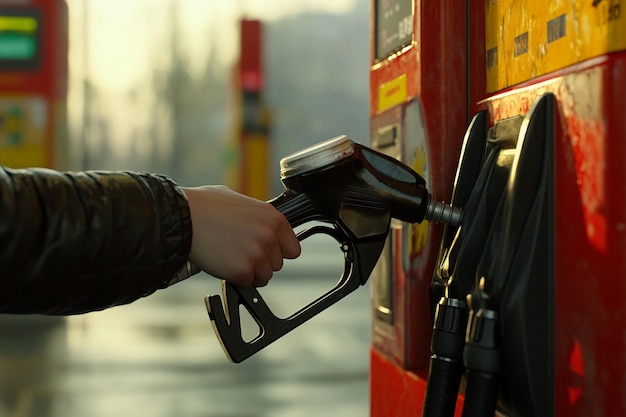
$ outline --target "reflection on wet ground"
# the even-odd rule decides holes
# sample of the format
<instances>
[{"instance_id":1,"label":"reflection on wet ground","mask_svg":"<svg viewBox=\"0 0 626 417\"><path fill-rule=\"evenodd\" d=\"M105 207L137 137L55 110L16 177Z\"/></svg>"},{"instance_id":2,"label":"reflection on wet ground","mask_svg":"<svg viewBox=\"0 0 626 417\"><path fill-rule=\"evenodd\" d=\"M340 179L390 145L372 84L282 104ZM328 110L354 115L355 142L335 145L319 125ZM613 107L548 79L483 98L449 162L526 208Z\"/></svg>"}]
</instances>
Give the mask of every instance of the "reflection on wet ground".
<instances>
[{"instance_id":1,"label":"reflection on wet ground","mask_svg":"<svg viewBox=\"0 0 626 417\"><path fill-rule=\"evenodd\" d=\"M0 315L0 417L133 417L140 416L163 417L179 416L234 417L303 417L327 414L337 417L369 415L368 386L368 355L370 331L369 289L362 288L260 352L240 364L229 363L214 334L203 303L205 294L219 293L219 281L206 276L198 276L130 305L64 319ZM329 271L325 261L309 262L305 259L299 266L297 260L262 293L269 305L289 315L331 287L339 273ZM282 279L291 273L298 279ZM324 284L323 275L333 278Z\"/></svg>"}]
</instances>

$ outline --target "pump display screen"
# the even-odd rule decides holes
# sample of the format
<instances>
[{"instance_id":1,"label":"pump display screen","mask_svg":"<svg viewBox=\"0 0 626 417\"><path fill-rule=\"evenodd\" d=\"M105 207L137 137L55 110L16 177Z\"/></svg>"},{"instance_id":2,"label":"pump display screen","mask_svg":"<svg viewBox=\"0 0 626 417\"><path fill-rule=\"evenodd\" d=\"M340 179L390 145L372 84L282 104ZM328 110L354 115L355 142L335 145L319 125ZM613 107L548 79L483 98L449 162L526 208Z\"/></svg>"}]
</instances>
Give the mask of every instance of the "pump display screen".
<instances>
[{"instance_id":1,"label":"pump display screen","mask_svg":"<svg viewBox=\"0 0 626 417\"><path fill-rule=\"evenodd\" d=\"M375 6L376 49L375 54L376 60L381 60L411 43L413 31L413 9L412 11L413 0L377 0Z\"/></svg>"},{"instance_id":2,"label":"pump display screen","mask_svg":"<svg viewBox=\"0 0 626 417\"><path fill-rule=\"evenodd\" d=\"M15 10L9 11L0 8L0 70L24 70L35 69L39 66L40 36L40 20L37 11L23 11L18 14Z\"/></svg>"}]
</instances>

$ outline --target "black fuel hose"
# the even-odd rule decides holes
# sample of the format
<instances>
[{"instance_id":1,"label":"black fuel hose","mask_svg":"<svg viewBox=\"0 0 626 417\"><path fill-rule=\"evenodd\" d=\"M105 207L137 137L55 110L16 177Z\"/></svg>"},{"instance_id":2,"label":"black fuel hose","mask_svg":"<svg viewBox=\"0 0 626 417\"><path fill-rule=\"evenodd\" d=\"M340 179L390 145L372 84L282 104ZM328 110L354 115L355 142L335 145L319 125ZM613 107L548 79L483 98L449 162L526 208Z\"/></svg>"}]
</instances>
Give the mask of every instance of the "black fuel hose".
<instances>
[{"instance_id":1,"label":"black fuel hose","mask_svg":"<svg viewBox=\"0 0 626 417\"><path fill-rule=\"evenodd\" d=\"M439 302L436 309L431 346L432 355L430 361L430 365L427 386L422 413L422 417L454 417L456 404L461 378L464 370L463 359L463 350L465 343L465 332L469 313L466 302L457 299L444 297Z\"/></svg>"},{"instance_id":2,"label":"black fuel hose","mask_svg":"<svg viewBox=\"0 0 626 417\"><path fill-rule=\"evenodd\" d=\"M467 335L466 346L464 352L464 363L468 370L467 381L462 417L494 417L500 388L501 356L498 344L499 324L498 314L493 310L485 310L481 309L471 314L469 331Z\"/></svg>"}]
</instances>

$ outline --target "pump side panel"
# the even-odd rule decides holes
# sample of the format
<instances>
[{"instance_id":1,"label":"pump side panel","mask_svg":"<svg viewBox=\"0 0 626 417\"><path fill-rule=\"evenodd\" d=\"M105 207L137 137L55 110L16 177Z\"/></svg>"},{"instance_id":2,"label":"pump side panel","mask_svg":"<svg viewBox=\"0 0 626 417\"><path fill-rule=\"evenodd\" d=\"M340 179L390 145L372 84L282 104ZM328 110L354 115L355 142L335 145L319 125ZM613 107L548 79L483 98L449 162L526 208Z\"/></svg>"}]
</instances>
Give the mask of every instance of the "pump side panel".
<instances>
[{"instance_id":1,"label":"pump side panel","mask_svg":"<svg viewBox=\"0 0 626 417\"><path fill-rule=\"evenodd\" d=\"M626 326L626 304L623 299L626 292L626 258L623 251L626 246L626 200L622 191L626 180L625 155L626 124L623 119L626 85L626 53L620 52L577 64L547 77L494 96L483 102L495 121L525 113L534 99L543 93L553 92L557 99L557 135L555 147L555 256L554 343L555 349L554 366L555 416L626 415L626 400L624 396L626 385L626 344L624 333Z\"/></svg>"},{"instance_id":2,"label":"pump side panel","mask_svg":"<svg viewBox=\"0 0 626 417\"><path fill-rule=\"evenodd\" d=\"M626 200L623 190L626 179L626 123L623 116L626 98L626 17L620 1L543 2L538 0L498 1L470 0L467 10L446 2L426 4L414 1L414 36L412 45L392 57L371 66L371 114L373 131L386 123L383 119L412 99L420 100L428 133L430 185L437 199L447 199L458 154L458 144L468 119L466 108L458 103L460 86L465 85L469 91L469 115L486 108L492 125L505 119L526 114L540 95L553 92L557 100L554 184L554 299L550 306L554 319L553 337L554 355L550 363L539 364L553 369L554 417L599 415L616 416L626 415L626 304L623 299L626 294L626 256ZM403 262L402 233L396 230L393 237L394 305L402 317L387 333L379 331L383 326L374 321L374 340L371 353L371 388L372 416L420 416L422 412L428 347L424 345L430 324L416 307L428 299L419 283L429 278L428 274ZM390 81L403 79L406 93L400 98L390 93L392 100L386 102L384 94L398 89ZM467 13L469 38L465 44L464 14ZM433 226L428 228L428 241L436 239ZM469 71L465 73L464 59L470 60Z\"/></svg>"},{"instance_id":3,"label":"pump side panel","mask_svg":"<svg viewBox=\"0 0 626 417\"><path fill-rule=\"evenodd\" d=\"M472 41L472 54L476 57L483 55L486 60L472 59L472 70L486 68L486 99L481 100L479 90L472 94L476 101L473 111L487 108L492 123L526 113L538 96L550 92L557 98L555 155L554 276L554 362L546 365L554 368L554 415L559 417L599 415L614 416L626 415L626 337L626 304L623 299L626 294L626 256L626 201L623 191L626 178L626 122L624 117L626 82L626 19L620 1L587 2L577 1L547 7L545 1L510 1L486 2L472 0L473 6L488 5L484 15L472 14L473 26L480 26L484 22L486 41L481 42L480 28Z\"/></svg>"}]
</instances>

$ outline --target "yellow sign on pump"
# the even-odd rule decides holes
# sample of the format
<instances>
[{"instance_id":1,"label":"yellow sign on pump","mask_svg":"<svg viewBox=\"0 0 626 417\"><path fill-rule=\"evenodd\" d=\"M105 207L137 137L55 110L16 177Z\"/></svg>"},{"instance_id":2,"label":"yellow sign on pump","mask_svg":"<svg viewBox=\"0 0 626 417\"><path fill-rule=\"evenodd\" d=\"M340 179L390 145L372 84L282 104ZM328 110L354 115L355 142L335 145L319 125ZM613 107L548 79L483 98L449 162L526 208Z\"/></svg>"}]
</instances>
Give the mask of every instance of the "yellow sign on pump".
<instances>
[{"instance_id":1,"label":"yellow sign on pump","mask_svg":"<svg viewBox=\"0 0 626 417\"><path fill-rule=\"evenodd\" d=\"M38 23L36 19L32 17L24 16L0 16L0 31L28 32L35 32L38 27Z\"/></svg>"},{"instance_id":2,"label":"yellow sign on pump","mask_svg":"<svg viewBox=\"0 0 626 417\"><path fill-rule=\"evenodd\" d=\"M408 96L407 91L407 80L406 73L386 83L380 85L378 93L378 113L382 112L406 101Z\"/></svg>"},{"instance_id":3,"label":"yellow sign on pump","mask_svg":"<svg viewBox=\"0 0 626 417\"><path fill-rule=\"evenodd\" d=\"M622 0L583 0L561 1L526 0L487 0L486 5L486 39L487 91L492 92L601 55L626 49L626 11L621 8Z\"/></svg>"}]
</instances>

